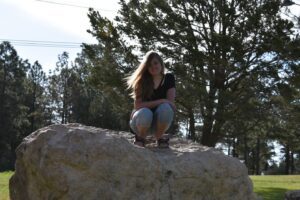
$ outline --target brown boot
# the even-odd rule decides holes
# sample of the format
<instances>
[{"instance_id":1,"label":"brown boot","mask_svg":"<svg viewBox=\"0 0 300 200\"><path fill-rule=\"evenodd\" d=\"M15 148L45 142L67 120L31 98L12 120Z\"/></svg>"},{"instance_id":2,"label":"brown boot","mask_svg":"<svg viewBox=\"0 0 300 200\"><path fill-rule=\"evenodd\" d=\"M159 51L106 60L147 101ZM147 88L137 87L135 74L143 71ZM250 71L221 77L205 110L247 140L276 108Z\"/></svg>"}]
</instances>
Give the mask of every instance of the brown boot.
<instances>
[{"instance_id":1,"label":"brown boot","mask_svg":"<svg viewBox=\"0 0 300 200\"><path fill-rule=\"evenodd\" d=\"M169 148L169 144L168 141L169 143L169 138L159 138L157 141L157 147L162 148Z\"/></svg>"},{"instance_id":2,"label":"brown boot","mask_svg":"<svg viewBox=\"0 0 300 200\"><path fill-rule=\"evenodd\" d=\"M142 137L137 135L138 134L135 134L135 138L133 144L137 145L138 146L145 147L145 145L146 139Z\"/></svg>"}]
</instances>

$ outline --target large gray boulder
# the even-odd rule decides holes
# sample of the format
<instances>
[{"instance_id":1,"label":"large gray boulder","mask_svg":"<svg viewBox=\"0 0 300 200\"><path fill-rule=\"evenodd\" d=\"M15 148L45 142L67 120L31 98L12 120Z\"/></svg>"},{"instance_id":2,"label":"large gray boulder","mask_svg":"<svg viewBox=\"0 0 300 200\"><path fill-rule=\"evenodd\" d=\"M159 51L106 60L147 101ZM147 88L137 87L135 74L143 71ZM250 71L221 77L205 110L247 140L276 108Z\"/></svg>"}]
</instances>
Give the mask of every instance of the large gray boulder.
<instances>
[{"instance_id":1,"label":"large gray boulder","mask_svg":"<svg viewBox=\"0 0 300 200\"><path fill-rule=\"evenodd\" d=\"M16 150L17 158L15 165L16 169L14 174L9 181L10 200L103 200L182 200L249 200L256 199L253 189L252 182L248 176L246 166L237 159L227 156L219 150L200 145L187 140L174 137L170 139L170 149L159 149L150 144L145 148L133 145L133 135L128 132L122 132L88 126L76 123L59 125L52 125L39 129L25 138Z\"/></svg>"}]
</instances>

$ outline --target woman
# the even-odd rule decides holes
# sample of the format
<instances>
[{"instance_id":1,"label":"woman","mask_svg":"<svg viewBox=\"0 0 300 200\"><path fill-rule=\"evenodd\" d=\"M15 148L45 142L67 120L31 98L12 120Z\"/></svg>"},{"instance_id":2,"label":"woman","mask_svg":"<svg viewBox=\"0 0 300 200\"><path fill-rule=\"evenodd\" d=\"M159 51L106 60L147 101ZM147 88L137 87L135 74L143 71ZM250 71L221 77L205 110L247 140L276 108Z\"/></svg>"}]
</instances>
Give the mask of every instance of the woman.
<instances>
[{"instance_id":1,"label":"woman","mask_svg":"<svg viewBox=\"0 0 300 200\"><path fill-rule=\"evenodd\" d=\"M162 136L166 130L170 127L176 112L175 102L175 76L171 73L165 73L165 65L160 55L154 51L148 51L143 60L133 74L125 78L127 81L128 89L132 89L132 93L130 95L134 100L134 108L131 114L129 123L131 130L135 135L134 144L145 148L145 138L148 133L154 133L158 147L168 147L169 138L163 138Z\"/></svg>"}]
</instances>

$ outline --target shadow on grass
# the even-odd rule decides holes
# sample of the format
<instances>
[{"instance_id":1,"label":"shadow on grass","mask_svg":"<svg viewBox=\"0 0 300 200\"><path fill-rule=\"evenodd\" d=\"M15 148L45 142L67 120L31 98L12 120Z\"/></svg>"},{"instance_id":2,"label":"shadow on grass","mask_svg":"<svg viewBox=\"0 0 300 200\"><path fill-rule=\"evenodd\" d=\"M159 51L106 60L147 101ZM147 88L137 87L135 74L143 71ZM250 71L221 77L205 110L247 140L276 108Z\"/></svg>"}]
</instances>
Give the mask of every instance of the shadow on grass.
<instances>
[{"instance_id":1,"label":"shadow on grass","mask_svg":"<svg viewBox=\"0 0 300 200\"><path fill-rule=\"evenodd\" d=\"M262 196L264 200L280 200L284 199L285 192L289 191L288 190L284 188L280 188L266 187L261 187L263 188L256 189L255 192L256 193L260 196Z\"/></svg>"}]
</instances>

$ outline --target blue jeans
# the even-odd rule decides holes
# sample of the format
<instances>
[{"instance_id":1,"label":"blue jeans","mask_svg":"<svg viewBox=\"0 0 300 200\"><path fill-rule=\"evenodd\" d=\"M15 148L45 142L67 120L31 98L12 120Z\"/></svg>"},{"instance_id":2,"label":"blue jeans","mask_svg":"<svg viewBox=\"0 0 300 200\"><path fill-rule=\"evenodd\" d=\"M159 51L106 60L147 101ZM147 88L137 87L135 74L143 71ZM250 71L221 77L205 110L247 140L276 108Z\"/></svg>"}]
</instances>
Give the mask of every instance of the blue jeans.
<instances>
[{"instance_id":1,"label":"blue jeans","mask_svg":"<svg viewBox=\"0 0 300 200\"><path fill-rule=\"evenodd\" d=\"M170 104L168 103L163 103L159 104L154 112L149 108L144 107L137 110L133 110L134 113L129 123L132 130L136 133L138 133L137 126L149 127L148 128L147 134L155 134L156 130L156 126L157 122L164 123L168 124L167 125L167 130L170 126L172 122L174 115L174 111Z\"/></svg>"}]
</instances>

